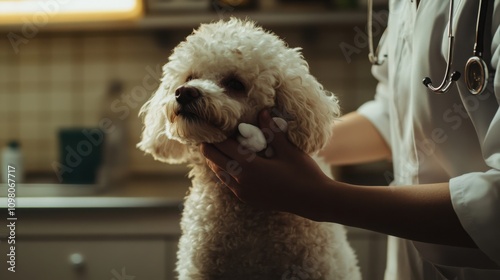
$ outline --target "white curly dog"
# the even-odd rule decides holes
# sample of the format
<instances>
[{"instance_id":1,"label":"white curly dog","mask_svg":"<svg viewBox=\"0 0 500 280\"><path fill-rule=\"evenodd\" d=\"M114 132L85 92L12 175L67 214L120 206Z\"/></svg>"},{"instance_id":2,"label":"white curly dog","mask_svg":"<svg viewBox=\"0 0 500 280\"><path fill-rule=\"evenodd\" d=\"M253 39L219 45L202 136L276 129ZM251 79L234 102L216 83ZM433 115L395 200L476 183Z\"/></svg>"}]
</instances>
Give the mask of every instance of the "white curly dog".
<instances>
[{"instance_id":1,"label":"white curly dog","mask_svg":"<svg viewBox=\"0 0 500 280\"><path fill-rule=\"evenodd\" d=\"M330 136L331 126L339 113L339 106L334 95L324 90L322 86L309 72L308 65L297 48L290 48L277 36L258 27L253 22L233 19L202 25L176 47L163 69L164 73L160 87L141 110L144 120L144 128L139 148L153 155L155 159L173 164L188 163L192 169L189 175L192 180L192 185L186 198L181 221L182 236L179 243L177 271L181 280L215 280L342 279L354 280L361 278L355 255L347 241L345 229L341 225L315 222L289 213L262 211L251 207L239 201L228 188L223 187L198 150L201 142L220 142L229 137L238 138L243 146L254 151L262 150L266 144L259 130L248 124L256 124L258 112L265 108L271 108L287 121L287 135L290 141L304 151L311 154L322 148Z\"/></svg>"}]
</instances>

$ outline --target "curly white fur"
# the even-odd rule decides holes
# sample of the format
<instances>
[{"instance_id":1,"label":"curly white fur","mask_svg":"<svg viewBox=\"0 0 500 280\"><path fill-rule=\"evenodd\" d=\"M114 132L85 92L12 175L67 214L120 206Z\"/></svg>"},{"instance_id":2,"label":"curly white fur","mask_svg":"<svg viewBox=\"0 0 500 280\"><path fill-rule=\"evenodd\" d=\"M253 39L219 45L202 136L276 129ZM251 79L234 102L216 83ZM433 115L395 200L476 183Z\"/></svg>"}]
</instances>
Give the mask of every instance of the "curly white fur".
<instances>
[{"instance_id":1,"label":"curly white fur","mask_svg":"<svg viewBox=\"0 0 500 280\"><path fill-rule=\"evenodd\" d=\"M275 35L262 29L251 22L232 19L203 25L176 47L165 66L161 86L141 110L145 124L139 148L153 155L156 159L169 163L189 163L192 168L190 175L193 184L187 196L181 222L182 234L179 245L177 271L181 280L229 279L234 280L265 279L361 279L355 256L347 241L344 228L340 225L314 222L288 213L260 211L240 202L227 188L221 186L217 178L207 166L205 160L199 153L198 145L203 142L220 142L229 137L238 138L238 123L257 124L257 113L264 108L273 108L274 113L288 122L287 136L298 147L308 153L313 153L319 150L330 137L331 125L339 114L339 106L334 95L324 90L322 86L309 72L309 68L298 49L291 49ZM177 96L181 88L190 88L193 101L182 105Z\"/></svg>"}]
</instances>

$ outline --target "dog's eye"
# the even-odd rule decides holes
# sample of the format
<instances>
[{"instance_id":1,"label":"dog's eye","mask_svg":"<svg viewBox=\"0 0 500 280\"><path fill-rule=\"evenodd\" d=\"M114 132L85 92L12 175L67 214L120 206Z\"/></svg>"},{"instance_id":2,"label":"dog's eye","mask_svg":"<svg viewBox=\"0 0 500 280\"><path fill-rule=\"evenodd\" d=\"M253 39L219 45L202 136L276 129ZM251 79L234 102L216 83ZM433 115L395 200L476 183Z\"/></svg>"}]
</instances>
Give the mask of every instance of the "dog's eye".
<instances>
[{"instance_id":1,"label":"dog's eye","mask_svg":"<svg viewBox=\"0 0 500 280\"><path fill-rule=\"evenodd\" d=\"M236 78L232 77L230 78L225 79L222 81L222 85L227 89L233 92L243 92L245 91L245 87L243 83Z\"/></svg>"},{"instance_id":2,"label":"dog's eye","mask_svg":"<svg viewBox=\"0 0 500 280\"><path fill-rule=\"evenodd\" d=\"M188 82L196 78L192 75L190 75L186 78L186 82Z\"/></svg>"}]
</instances>

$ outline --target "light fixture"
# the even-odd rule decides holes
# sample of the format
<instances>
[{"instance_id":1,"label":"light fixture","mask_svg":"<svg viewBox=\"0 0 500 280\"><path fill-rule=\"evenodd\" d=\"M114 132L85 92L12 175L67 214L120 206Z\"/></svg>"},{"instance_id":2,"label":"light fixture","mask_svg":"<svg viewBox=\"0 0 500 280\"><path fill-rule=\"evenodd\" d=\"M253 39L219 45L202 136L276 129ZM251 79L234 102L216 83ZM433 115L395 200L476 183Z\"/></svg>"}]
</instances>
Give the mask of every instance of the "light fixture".
<instances>
[{"instance_id":1,"label":"light fixture","mask_svg":"<svg viewBox=\"0 0 500 280\"><path fill-rule=\"evenodd\" d=\"M40 0L18 0L16 1L0 0L0 25L5 24L23 24L30 23L41 24L67 22L102 21L134 20L140 18L143 12L143 7L142 0Z\"/></svg>"}]
</instances>

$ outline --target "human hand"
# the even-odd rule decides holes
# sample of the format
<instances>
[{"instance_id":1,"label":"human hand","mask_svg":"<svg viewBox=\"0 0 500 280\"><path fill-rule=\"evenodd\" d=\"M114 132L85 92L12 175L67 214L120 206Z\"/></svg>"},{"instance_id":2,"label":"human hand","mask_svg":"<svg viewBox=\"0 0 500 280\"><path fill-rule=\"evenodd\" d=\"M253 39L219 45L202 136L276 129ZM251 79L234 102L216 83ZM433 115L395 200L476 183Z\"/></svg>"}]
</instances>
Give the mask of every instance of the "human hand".
<instances>
[{"instance_id":1,"label":"human hand","mask_svg":"<svg viewBox=\"0 0 500 280\"><path fill-rule=\"evenodd\" d=\"M307 206L320 191L330 180L321 170L312 158L292 144L287 138L286 134L275 123L266 109L259 114L259 125L266 138L268 145L273 151L273 155L270 159L263 157L245 148L232 138L223 142L214 144L202 143L201 152L207 158L207 163L224 185L230 188L239 199L254 206L271 210L285 211L299 214L306 210Z\"/></svg>"}]
</instances>

